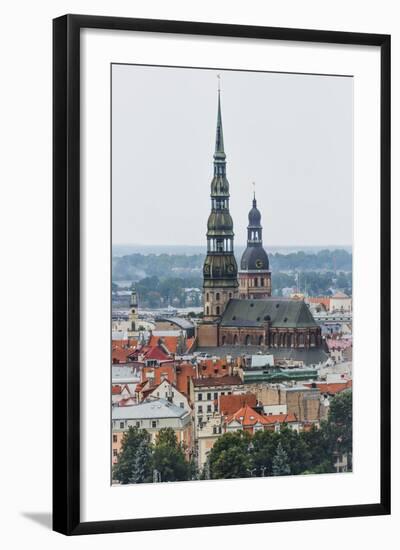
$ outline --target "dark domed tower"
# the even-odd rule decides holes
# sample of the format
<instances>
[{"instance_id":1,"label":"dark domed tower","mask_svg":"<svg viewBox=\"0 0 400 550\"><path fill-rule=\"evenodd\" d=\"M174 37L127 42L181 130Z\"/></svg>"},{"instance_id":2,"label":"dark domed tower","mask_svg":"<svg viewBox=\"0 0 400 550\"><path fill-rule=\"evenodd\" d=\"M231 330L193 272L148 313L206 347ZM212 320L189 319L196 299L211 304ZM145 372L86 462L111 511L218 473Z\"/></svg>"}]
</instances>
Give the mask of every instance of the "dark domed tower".
<instances>
[{"instance_id":1,"label":"dark domed tower","mask_svg":"<svg viewBox=\"0 0 400 550\"><path fill-rule=\"evenodd\" d=\"M241 260L239 276L239 294L240 298L248 299L266 298L271 296L271 273L269 269L269 261L268 256L262 245L262 237L261 214L257 207L256 199L254 194L252 207L248 215L249 223L247 230L247 247L242 256Z\"/></svg>"},{"instance_id":2,"label":"dark domed tower","mask_svg":"<svg viewBox=\"0 0 400 550\"><path fill-rule=\"evenodd\" d=\"M203 268L203 282L204 318L210 321L220 319L230 298L237 297L238 282L237 277L237 266L234 254L233 244L234 240L233 223L229 210L229 183L226 176L226 157L224 149L220 94L218 89L218 102L216 140L214 159L214 176L211 183L211 211L207 226L207 254Z\"/></svg>"}]
</instances>

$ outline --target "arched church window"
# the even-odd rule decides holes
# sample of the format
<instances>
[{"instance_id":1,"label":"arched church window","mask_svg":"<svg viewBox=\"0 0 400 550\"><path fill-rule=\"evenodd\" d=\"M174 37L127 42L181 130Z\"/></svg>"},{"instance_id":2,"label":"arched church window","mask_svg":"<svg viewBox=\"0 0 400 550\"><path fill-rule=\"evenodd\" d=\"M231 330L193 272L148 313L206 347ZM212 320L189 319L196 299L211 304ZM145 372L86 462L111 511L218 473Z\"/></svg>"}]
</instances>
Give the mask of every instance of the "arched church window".
<instances>
[{"instance_id":1,"label":"arched church window","mask_svg":"<svg viewBox=\"0 0 400 550\"><path fill-rule=\"evenodd\" d=\"M235 334L233 340L233 344L236 345L238 344L238 338L237 334Z\"/></svg>"},{"instance_id":2,"label":"arched church window","mask_svg":"<svg viewBox=\"0 0 400 550\"><path fill-rule=\"evenodd\" d=\"M216 309L216 314L219 315L220 313L220 306L217 306Z\"/></svg>"},{"instance_id":3,"label":"arched church window","mask_svg":"<svg viewBox=\"0 0 400 550\"><path fill-rule=\"evenodd\" d=\"M257 287L258 285L258 279L256 278L254 278L254 286Z\"/></svg>"},{"instance_id":4,"label":"arched church window","mask_svg":"<svg viewBox=\"0 0 400 550\"><path fill-rule=\"evenodd\" d=\"M225 345L226 341L226 337L224 334L222 337L222 345Z\"/></svg>"},{"instance_id":5,"label":"arched church window","mask_svg":"<svg viewBox=\"0 0 400 550\"><path fill-rule=\"evenodd\" d=\"M209 315L209 308L207 305L206 310L206 315Z\"/></svg>"},{"instance_id":6,"label":"arched church window","mask_svg":"<svg viewBox=\"0 0 400 550\"><path fill-rule=\"evenodd\" d=\"M246 335L245 341L245 345L247 346L250 345L250 335Z\"/></svg>"},{"instance_id":7,"label":"arched church window","mask_svg":"<svg viewBox=\"0 0 400 550\"><path fill-rule=\"evenodd\" d=\"M263 345L263 337L264 336L260 335L258 341L258 345L261 345L259 346Z\"/></svg>"},{"instance_id":8,"label":"arched church window","mask_svg":"<svg viewBox=\"0 0 400 550\"><path fill-rule=\"evenodd\" d=\"M216 301L219 301L220 299L220 294L218 291L216 294Z\"/></svg>"},{"instance_id":9,"label":"arched church window","mask_svg":"<svg viewBox=\"0 0 400 550\"><path fill-rule=\"evenodd\" d=\"M207 293L206 296L206 300L209 301L209 293Z\"/></svg>"},{"instance_id":10,"label":"arched church window","mask_svg":"<svg viewBox=\"0 0 400 550\"><path fill-rule=\"evenodd\" d=\"M298 340L299 346L304 346L304 333L300 333L299 336Z\"/></svg>"}]
</instances>

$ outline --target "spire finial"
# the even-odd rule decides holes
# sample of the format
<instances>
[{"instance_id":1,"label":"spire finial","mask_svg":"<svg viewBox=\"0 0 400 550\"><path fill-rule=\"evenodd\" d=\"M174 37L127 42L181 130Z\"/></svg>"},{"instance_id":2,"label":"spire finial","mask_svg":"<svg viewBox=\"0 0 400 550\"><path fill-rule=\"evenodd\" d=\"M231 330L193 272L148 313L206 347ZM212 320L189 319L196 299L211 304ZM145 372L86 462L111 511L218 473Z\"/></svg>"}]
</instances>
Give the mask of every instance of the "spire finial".
<instances>
[{"instance_id":1,"label":"spire finial","mask_svg":"<svg viewBox=\"0 0 400 550\"><path fill-rule=\"evenodd\" d=\"M253 186L253 207L256 207L256 197L255 190L256 184L253 180L252 184Z\"/></svg>"},{"instance_id":2,"label":"spire finial","mask_svg":"<svg viewBox=\"0 0 400 550\"><path fill-rule=\"evenodd\" d=\"M217 154L222 160L226 160L225 159L222 123L221 108L220 91L220 74L217 75L218 81L218 102L217 119L216 140L215 153L214 158L216 159Z\"/></svg>"}]
</instances>

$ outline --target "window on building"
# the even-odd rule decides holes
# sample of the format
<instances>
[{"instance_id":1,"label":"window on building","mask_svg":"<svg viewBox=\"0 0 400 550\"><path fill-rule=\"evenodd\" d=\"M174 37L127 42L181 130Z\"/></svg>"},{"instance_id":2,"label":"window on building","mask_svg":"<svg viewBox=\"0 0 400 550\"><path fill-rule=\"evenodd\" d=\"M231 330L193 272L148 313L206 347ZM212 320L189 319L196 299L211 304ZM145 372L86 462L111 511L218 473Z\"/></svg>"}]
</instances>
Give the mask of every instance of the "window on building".
<instances>
[{"instance_id":1,"label":"window on building","mask_svg":"<svg viewBox=\"0 0 400 550\"><path fill-rule=\"evenodd\" d=\"M202 393L199 393L198 396L198 400L201 401L202 401L203 397Z\"/></svg>"},{"instance_id":2,"label":"window on building","mask_svg":"<svg viewBox=\"0 0 400 550\"><path fill-rule=\"evenodd\" d=\"M256 277L254 280L254 287L257 287L258 285L258 280Z\"/></svg>"},{"instance_id":3,"label":"window on building","mask_svg":"<svg viewBox=\"0 0 400 550\"><path fill-rule=\"evenodd\" d=\"M118 450L117 449L113 449L113 455L114 457L118 456Z\"/></svg>"},{"instance_id":4,"label":"window on building","mask_svg":"<svg viewBox=\"0 0 400 550\"><path fill-rule=\"evenodd\" d=\"M203 411L203 407L202 406L198 406L198 412L200 415Z\"/></svg>"},{"instance_id":5,"label":"window on building","mask_svg":"<svg viewBox=\"0 0 400 550\"><path fill-rule=\"evenodd\" d=\"M220 294L218 291L216 294L216 301L219 301L220 299Z\"/></svg>"},{"instance_id":6,"label":"window on building","mask_svg":"<svg viewBox=\"0 0 400 550\"><path fill-rule=\"evenodd\" d=\"M212 412L212 408L211 405L207 405L207 413L211 413Z\"/></svg>"},{"instance_id":7,"label":"window on building","mask_svg":"<svg viewBox=\"0 0 400 550\"><path fill-rule=\"evenodd\" d=\"M214 394L214 400L217 400L218 398L218 394L216 391Z\"/></svg>"},{"instance_id":8,"label":"window on building","mask_svg":"<svg viewBox=\"0 0 400 550\"><path fill-rule=\"evenodd\" d=\"M211 395L213 395L211 393L207 393L207 400L211 400L212 399Z\"/></svg>"},{"instance_id":9,"label":"window on building","mask_svg":"<svg viewBox=\"0 0 400 550\"><path fill-rule=\"evenodd\" d=\"M140 421L137 421L136 423L136 427L139 428L140 426Z\"/></svg>"},{"instance_id":10,"label":"window on building","mask_svg":"<svg viewBox=\"0 0 400 550\"><path fill-rule=\"evenodd\" d=\"M151 420L151 426L152 428L156 428L157 426L157 421L153 420L152 422Z\"/></svg>"},{"instance_id":11,"label":"window on building","mask_svg":"<svg viewBox=\"0 0 400 550\"><path fill-rule=\"evenodd\" d=\"M117 435L115 434L113 434L113 443L117 443Z\"/></svg>"},{"instance_id":12,"label":"window on building","mask_svg":"<svg viewBox=\"0 0 400 550\"><path fill-rule=\"evenodd\" d=\"M216 315L220 315L220 306L217 306L216 309Z\"/></svg>"},{"instance_id":13,"label":"window on building","mask_svg":"<svg viewBox=\"0 0 400 550\"><path fill-rule=\"evenodd\" d=\"M184 408L184 403L182 402L179 403L180 408Z\"/></svg>"},{"instance_id":14,"label":"window on building","mask_svg":"<svg viewBox=\"0 0 400 550\"><path fill-rule=\"evenodd\" d=\"M125 423L124 422L120 422L120 429L123 429L125 425Z\"/></svg>"}]
</instances>

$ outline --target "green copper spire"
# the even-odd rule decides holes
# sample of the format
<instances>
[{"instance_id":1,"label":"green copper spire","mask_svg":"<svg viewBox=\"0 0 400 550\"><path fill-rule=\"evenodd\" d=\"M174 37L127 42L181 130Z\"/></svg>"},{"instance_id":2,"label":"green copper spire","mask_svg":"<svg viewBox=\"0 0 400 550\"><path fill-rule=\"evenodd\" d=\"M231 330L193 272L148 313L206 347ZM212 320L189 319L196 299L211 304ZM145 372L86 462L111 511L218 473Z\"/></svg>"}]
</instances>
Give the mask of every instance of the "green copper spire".
<instances>
[{"instance_id":1,"label":"green copper spire","mask_svg":"<svg viewBox=\"0 0 400 550\"><path fill-rule=\"evenodd\" d=\"M217 119L216 138L215 151L214 158L225 158L224 148L223 133L222 119L221 112L221 108L220 91L218 88L218 106Z\"/></svg>"},{"instance_id":2,"label":"green copper spire","mask_svg":"<svg viewBox=\"0 0 400 550\"><path fill-rule=\"evenodd\" d=\"M217 119L216 136L214 158L214 176L224 177L226 173L226 156L224 151L223 128L222 124L221 105L220 75L218 75L218 100Z\"/></svg>"},{"instance_id":3,"label":"green copper spire","mask_svg":"<svg viewBox=\"0 0 400 550\"><path fill-rule=\"evenodd\" d=\"M229 299L236 296L238 284L237 277L237 266L234 254L234 240L233 221L229 211L229 185L226 175L226 156L224 151L223 132L222 125L220 88L218 86L218 98L217 121L214 161L214 174L211 184L211 212L208 219L207 228L207 255L203 267L204 317L210 319L217 318L222 314Z\"/></svg>"}]
</instances>

